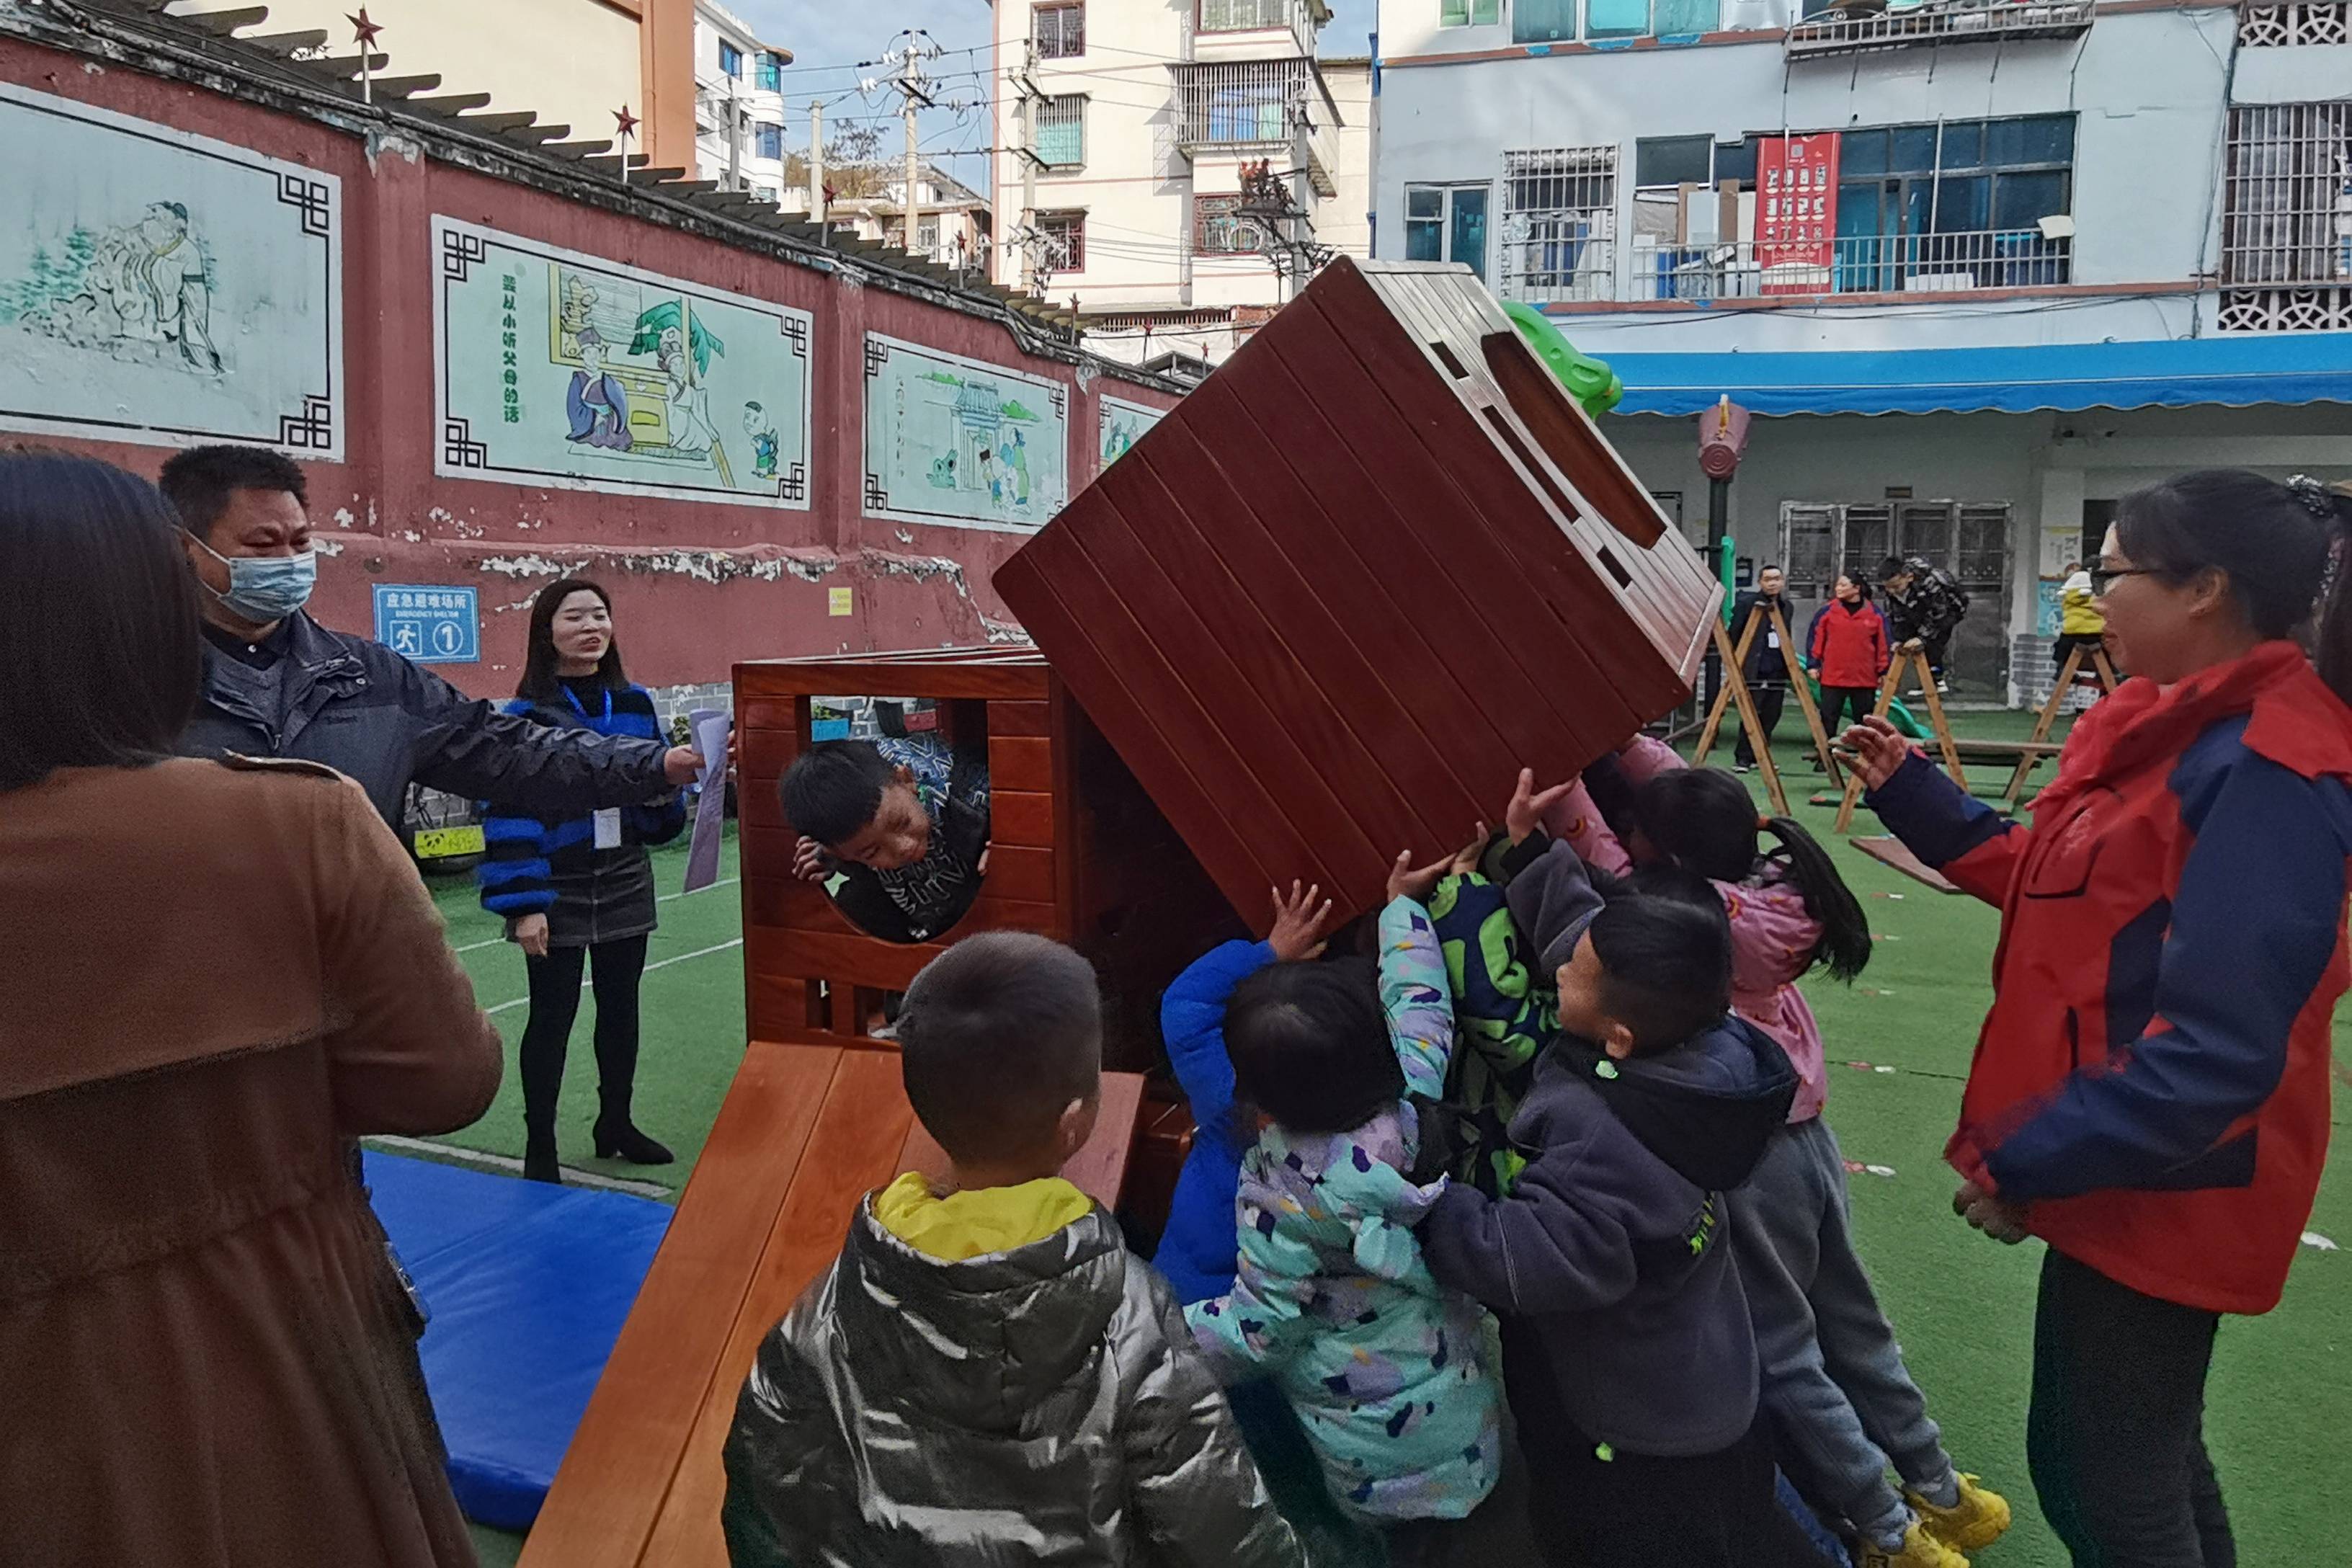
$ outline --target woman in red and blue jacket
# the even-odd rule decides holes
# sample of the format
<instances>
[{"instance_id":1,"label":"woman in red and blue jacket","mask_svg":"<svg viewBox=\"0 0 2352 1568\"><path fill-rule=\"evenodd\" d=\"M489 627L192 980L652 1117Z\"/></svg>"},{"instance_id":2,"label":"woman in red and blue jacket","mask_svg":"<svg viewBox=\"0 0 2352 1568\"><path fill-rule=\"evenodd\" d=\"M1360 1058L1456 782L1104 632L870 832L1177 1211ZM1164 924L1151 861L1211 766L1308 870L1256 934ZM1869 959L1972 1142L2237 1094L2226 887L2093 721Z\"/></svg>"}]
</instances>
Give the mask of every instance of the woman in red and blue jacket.
<instances>
[{"instance_id":1,"label":"woman in red and blue jacket","mask_svg":"<svg viewBox=\"0 0 2352 1568\"><path fill-rule=\"evenodd\" d=\"M2029 826L2007 821L1956 787L1877 719L1846 733L1878 815L1918 857L2003 912L1994 988L1948 1157L1964 1179L1955 1206L1990 1235L2044 1238L2028 1455L2045 1513L2081 1566L2234 1562L2221 1492L2200 1436L2204 1384L2220 1313L2262 1314L2276 1304L2313 1204L2329 1135L2330 1017L2352 974L2344 940L2352 810L2352 598L2336 592L2320 616L2318 671L2294 638L2306 627L2348 509L2316 483L2207 470L2127 497L2095 573L2111 655L2136 678L2079 721Z\"/></svg>"},{"instance_id":2,"label":"woman in red and blue jacket","mask_svg":"<svg viewBox=\"0 0 2352 1568\"><path fill-rule=\"evenodd\" d=\"M1892 659L1885 623L1854 578L1842 574L1835 583L1832 601L1822 608L1808 633L1808 659L1820 683L1825 724L1834 728L1847 710L1858 723L1871 712L1877 689Z\"/></svg>"}]
</instances>

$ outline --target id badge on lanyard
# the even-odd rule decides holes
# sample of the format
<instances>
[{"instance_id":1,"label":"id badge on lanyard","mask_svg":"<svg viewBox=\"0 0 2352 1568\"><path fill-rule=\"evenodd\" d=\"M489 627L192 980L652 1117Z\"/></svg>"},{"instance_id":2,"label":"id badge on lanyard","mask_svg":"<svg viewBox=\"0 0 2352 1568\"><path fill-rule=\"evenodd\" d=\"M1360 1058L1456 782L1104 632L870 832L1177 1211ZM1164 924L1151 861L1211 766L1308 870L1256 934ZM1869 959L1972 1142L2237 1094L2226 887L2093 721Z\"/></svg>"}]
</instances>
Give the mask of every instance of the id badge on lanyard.
<instances>
[{"instance_id":1,"label":"id badge on lanyard","mask_svg":"<svg viewBox=\"0 0 2352 1568\"><path fill-rule=\"evenodd\" d=\"M617 807L597 809L593 815L593 847L598 850L616 849L622 847L621 810Z\"/></svg>"}]
</instances>

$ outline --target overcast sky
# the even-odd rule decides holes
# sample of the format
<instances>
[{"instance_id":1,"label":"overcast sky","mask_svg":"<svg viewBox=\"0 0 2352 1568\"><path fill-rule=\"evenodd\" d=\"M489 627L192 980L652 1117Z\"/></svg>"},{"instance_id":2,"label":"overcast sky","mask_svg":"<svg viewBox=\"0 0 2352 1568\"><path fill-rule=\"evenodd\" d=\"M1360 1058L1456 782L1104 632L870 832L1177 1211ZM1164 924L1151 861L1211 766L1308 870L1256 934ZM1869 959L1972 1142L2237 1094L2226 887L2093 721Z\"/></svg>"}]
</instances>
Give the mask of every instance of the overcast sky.
<instances>
[{"instance_id":1,"label":"overcast sky","mask_svg":"<svg viewBox=\"0 0 2352 1568\"><path fill-rule=\"evenodd\" d=\"M797 108L815 100L832 100L825 113L829 126L860 121L882 127L885 154L895 155L903 148L895 91L857 92L863 80L887 78L891 68L878 64L857 69L859 62L878 61L901 29L920 28L948 55L932 63L942 105L962 103L925 113L919 129L925 152L967 183L984 188L987 166L980 156L955 157L957 151L986 149L993 128L984 103L992 9L984 0L874 0L868 4L813 4L808 0L729 0L729 5L766 40L793 51L796 64L785 74L786 101ZM1321 52L1327 55L1362 55L1376 16L1376 0L1331 0L1336 19L1324 30ZM1095 0L1098 4L1134 4L1137 0ZM805 142L805 129L787 142Z\"/></svg>"}]
</instances>

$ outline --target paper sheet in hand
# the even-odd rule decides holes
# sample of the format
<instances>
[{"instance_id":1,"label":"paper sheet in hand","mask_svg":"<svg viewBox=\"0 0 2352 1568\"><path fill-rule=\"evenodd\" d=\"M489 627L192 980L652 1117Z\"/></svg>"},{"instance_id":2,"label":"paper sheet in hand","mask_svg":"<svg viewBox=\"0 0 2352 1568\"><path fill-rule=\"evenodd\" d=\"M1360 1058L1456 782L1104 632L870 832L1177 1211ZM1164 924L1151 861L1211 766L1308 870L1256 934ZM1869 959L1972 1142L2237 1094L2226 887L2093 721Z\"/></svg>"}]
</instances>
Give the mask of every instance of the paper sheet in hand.
<instances>
[{"instance_id":1,"label":"paper sheet in hand","mask_svg":"<svg viewBox=\"0 0 2352 1568\"><path fill-rule=\"evenodd\" d=\"M691 831L688 863L682 891L689 893L712 886L718 878L723 833L728 747L732 720L728 710L698 710L691 712L690 722L694 743L704 761L698 786L700 791Z\"/></svg>"}]
</instances>

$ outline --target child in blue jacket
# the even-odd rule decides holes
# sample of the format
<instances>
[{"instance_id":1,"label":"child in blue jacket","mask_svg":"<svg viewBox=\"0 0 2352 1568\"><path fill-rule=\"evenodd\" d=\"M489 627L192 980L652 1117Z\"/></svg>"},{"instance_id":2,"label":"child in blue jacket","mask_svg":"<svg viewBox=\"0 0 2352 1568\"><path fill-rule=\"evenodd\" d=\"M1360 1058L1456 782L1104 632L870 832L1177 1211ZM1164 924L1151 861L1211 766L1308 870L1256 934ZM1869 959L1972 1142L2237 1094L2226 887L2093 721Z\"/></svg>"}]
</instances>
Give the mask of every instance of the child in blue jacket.
<instances>
[{"instance_id":1,"label":"child in blue jacket","mask_svg":"<svg viewBox=\"0 0 2352 1568\"><path fill-rule=\"evenodd\" d=\"M1227 942L1198 959L1169 986L1162 998L1161 1032L1172 1072L1196 1122L1192 1142L1179 1177L1154 1261L1183 1306L1223 1294L1233 1287L1236 1255L1234 1206L1244 1153L1255 1141L1255 1129L1240 1127L1235 1116L1234 1071L1223 1036L1227 1005L1236 986L1269 963L1307 962L1323 954L1323 931L1333 906L1328 900L1318 903L1321 889L1294 884L1287 897L1274 891L1274 927L1265 942Z\"/></svg>"},{"instance_id":2,"label":"child in blue jacket","mask_svg":"<svg viewBox=\"0 0 2352 1568\"><path fill-rule=\"evenodd\" d=\"M1358 1521L1389 1530L1467 1517L1494 1488L1501 1461L1500 1387L1487 1362L1486 1314L1432 1278L1412 1230L1445 1186L1412 1179L1421 1151L1417 1111L1406 1095L1433 1098L1442 1090L1452 1042L1452 1002L1424 899L1446 863L1415 873L1401 859L1381 916L1377 974L1359 959L1263 967L1234 989L1224 1029L1237 1090L1269 1121L1242 1161L1236 1212L1237 1272L1230 1293L1187 1309L1197 1340L1232 1382L1258 1370L1271 1373L1297 1414L1335 1500Z\"/></svg>"}]
</instances>

